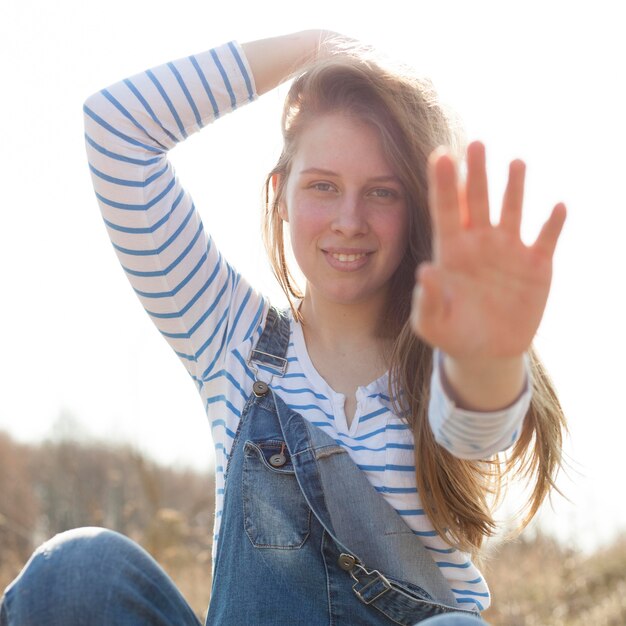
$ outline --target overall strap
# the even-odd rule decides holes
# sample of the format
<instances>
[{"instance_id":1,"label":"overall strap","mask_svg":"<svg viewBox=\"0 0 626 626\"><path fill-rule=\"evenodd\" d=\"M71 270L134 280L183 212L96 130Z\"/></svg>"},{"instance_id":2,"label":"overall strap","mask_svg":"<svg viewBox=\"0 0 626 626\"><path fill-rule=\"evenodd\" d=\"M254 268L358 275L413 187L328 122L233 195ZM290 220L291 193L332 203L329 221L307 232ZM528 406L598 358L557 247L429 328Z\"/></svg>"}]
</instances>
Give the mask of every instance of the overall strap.
<instances>
[{"instance_id":1,"label":"overall strap","mask_svg":"<svg viewBox=\"0 0 626 626\"><path fill-rule=\"evenodd\" d=\"M289 342L290 330L289 320L286 311L281 311L272 305L268 311L265 324L261 336L256 345L252 350L248 359L248 363L256 371L255 364L275 375L282 376L286 373L288 363L286 356Z\"/></svg>"}]
</instances>

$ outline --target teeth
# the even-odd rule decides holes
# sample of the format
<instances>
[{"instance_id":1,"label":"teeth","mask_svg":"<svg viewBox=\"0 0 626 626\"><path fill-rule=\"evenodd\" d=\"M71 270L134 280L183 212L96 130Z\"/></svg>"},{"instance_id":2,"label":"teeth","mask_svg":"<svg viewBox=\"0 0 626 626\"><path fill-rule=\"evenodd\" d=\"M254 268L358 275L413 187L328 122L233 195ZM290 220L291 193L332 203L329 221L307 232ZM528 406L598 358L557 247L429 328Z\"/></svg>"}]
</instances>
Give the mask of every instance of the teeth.
<instances>
[{"instance_id":1,"label":"teeth","mask_svg":"<svg viewBox=\"0 0 626 626\"><path fill-rule=\"evenodd\" d=\"M365 256L365 253L353 254L344 254L332 253L333 258L337 259L341 262L352 262Z\"/></svg>"}]
</instances>

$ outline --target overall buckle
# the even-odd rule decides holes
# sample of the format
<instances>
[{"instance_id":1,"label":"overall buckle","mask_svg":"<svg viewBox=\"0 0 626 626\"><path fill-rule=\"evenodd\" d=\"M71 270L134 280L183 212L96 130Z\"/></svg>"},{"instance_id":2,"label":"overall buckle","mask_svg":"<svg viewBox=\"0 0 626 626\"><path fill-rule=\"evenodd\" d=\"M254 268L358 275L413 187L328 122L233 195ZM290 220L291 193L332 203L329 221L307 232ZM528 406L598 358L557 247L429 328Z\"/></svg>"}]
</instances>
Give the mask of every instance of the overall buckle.
<instances>
[{"instance_id":1,"label":"overall buckle","mask_svg":"<svg viewBox=\"0 0 626 626\"><path fill-rule=\"evenodd\" d=\"M269 385L273 380L275 375L284 376L288 366L287 358L279 357L253 348L246 362L254 374L255 380L253 387L254 394L258 397L265 396L269 391ZM258 367L254 364L261 364L270 369L276 370L271 373L267 382L260 379ZM262 357L268 357L274 360L274 364L270 362Z\"/></svg>"},{"instance_id":2,"label":"overall buckle","mask_svg":"<svg viewBox=\"0 0 626 626\"><path fill-rule=\"evenodd\" d=\"M271 368L278 370L281 377L284 376L288 366L288 359L281 357L256 349L251 350L250 354L247 360L248 365L255 371L257 371L253 364L254 363L259 363ZM279 363L272 362L268 359L261 358L263 357L268 357L273 360Z\"/></svg>"},{"instance_id":3,"label":"overall buckle","mask_svg":"<svg viewBox=\"0 0 626 626\"><path fill-rule=\"evenodd\" d=\"M350 572L351 577L356 581L352 588L355 593L364 604L368 605L375 601L392 588L388 579L381 573L377 570L369 571L360 564L357 562ZM357 567L363 573L360 578L356 571ZM358 585L363 585L358 590L357 587ZM367 582L364 585L364 578Z\"/></svg>"}]
</instances>

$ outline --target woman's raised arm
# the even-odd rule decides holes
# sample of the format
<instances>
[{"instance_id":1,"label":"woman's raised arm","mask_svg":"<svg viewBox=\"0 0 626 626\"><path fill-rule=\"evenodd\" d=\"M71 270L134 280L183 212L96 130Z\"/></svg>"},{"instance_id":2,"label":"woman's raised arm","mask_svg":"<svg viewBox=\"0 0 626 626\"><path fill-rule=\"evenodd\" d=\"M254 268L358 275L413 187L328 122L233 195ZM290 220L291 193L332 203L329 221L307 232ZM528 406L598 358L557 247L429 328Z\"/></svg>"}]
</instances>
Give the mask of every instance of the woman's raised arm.
<instances>
[{"instance_id":1,"label":"woman's raised arm","mask_svg":"<svg viewBox=\"0 0 626 626\"><path fill-rule=\"evenodd\" d=\"M158 66L118 82L90 96L84 104L85 138L93 184L107 230L125 273L146 311L199 385L219 364L228 346L243 342L257 325L266 304L222 257L204 227L190 195L181 185L168 158L168 151L218 118L255 99L258 91L267 91L315 56L325 35L321 30L248 43L242 47L233 42L207 51Z\"/></svg>"}]
</instances>

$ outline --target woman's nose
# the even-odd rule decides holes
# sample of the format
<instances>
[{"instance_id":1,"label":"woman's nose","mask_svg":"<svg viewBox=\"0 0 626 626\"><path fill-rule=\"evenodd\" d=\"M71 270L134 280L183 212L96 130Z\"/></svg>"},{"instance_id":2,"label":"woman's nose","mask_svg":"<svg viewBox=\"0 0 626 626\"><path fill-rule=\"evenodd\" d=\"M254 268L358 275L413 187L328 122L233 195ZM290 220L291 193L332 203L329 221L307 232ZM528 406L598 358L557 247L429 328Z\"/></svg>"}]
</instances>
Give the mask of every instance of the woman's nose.
<instances>
[{"instance_id":1,"label":"woman's nose","mask_svg":"<svg viewBox=\"0 0 626 626\"><path fill-rule=\"evenodd\" d=\"M345 195L337 205L337 209L333 218L332 230L342 234L346 237L353 237L367 232L367 222L365 208L361 199L356 196L350 195Z\"/></svg>"}]
</instances>

